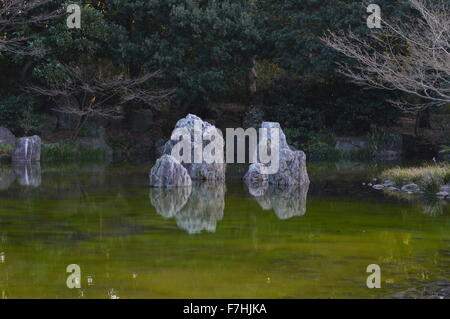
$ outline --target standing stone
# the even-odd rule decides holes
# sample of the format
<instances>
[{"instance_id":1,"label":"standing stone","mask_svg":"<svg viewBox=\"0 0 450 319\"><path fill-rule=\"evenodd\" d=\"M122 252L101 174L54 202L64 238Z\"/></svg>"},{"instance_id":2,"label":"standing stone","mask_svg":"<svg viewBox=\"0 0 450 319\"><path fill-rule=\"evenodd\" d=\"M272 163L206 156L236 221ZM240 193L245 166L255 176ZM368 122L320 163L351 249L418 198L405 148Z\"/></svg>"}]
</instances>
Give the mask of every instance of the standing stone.
<instances>
[{"instance_id":1,"label":"standing stone","mask_svg":"<svg viewBox=\"0 0 450 319\"><path fill-rule=\"evenodd\" d=\"M216 141L217 145L224 145L224 141L222 136L216 127L198 117L197 115L189 114L184 118L179 120L174 129L184 128L189 132L190 138L191 156L190 163L183 162L181 163L187 170L190 176L194 180L205 180L209 181L218 180L225 180L226 165L223 160L221 163L212 162L214 163L207 163L203 157L201 163L194 163L194 153L196 150L203 152L204 148L209 145L210 141L203 141L203 135L206 132L213 132L216 137L217 135L220 140ZM180 141L171 139L165 144L163 153L171 156L173 147ZM199 139L193 138L197 135ZM223 152L223 149L219 151Z\"/></svg>"},{"instance_id":2,"label":"standing stone","mask_svg":"<svg viewBox=\"0 0 450 319\"><path fill-rule=\"evenodd\" d=\"M31 137L24 137L17 139L12 155L12 162L35 162L40 161L41 151L41 140L39 136L35 135Z\"/></svg>"},{"instance_id":3,"label":"standing stone","mask_svg":"<svg viewBox=\"0 0 450 319\"><path fill-rule=\"evenodd\" d=\"M272 143L271 128L279 129L279 168L277 172L268 174L268 183L272 185L304 185L310 183L306 165L306 156L304 152L291 147L287 143L286 136L282 130L279 123L273 122L263 122L261 127L267 131L267 138L263 139L259 142L258 149L266 145L269 150ZM266 164L259 163L251 165L244 179L247 182L253 183L258 180L264 181L266 179L264 167L269 166Z\"/></svg>"},{"instance_id":4,"label":"standing stone","mask_svg":"<svg viewBox=\"0 0 450 319\"><path fill-rule=\"evenodd\" d=\"M0 127L0 144L15 144L16 140L16 138L9 129L8 129L4 127Z\"/></svg>"},{"instance_id":5,"label":"standing stone","mask_svg":"<svg viewBox=\"0 0 450 319\"><path fill-rule=\"evenodd\" d=\"M156 163L152 168L149 176L150 178L150 186L155 187L160 187L164 188L177 187L191 186L192 182L190 177L186 169L173 157L169 155L164 155L158 159Z\"/></svg>"}]
</instances>

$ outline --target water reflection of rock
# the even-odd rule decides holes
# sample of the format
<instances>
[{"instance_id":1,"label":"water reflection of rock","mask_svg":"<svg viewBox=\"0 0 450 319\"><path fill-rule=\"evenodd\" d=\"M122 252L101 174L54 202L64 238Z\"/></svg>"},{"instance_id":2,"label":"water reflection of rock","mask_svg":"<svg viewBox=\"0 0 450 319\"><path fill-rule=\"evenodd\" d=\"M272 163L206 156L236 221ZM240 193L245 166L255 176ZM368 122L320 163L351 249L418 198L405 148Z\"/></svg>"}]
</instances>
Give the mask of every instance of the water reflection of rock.
<instances>
[{"instance_id":1,"label":"water reflection of rock","mask_svg":"<svg viewBox=\"0 0 450 319\"><path fill-rule=\"evenodd\" d=\"M256 200L263 210L268 210L273 209L279 219L288 219L297 216L303 216L306 212L306 207L307 195L309 187L309 184L301 185L292 185L280 186L264 184L254 184L248 183L247 185L250 193Z\"/></svg>"},{"instance_id":2,"label":"water reflection of rock","mask_svg":"<svg viewBox=\"0 0 450 319\"><path fill-rule=\"evenodd\" d=\"M214 182L205 182L201 183L195 183L192 187L187 187L168 189L150 189L150 199L151 203L155 208L157 213L165 217L174 217L178 226L186 231L190 234L200 233L204 230L210 232L215 232L217 222L222 220L225 206L225 197L226 189L225 184Z\"/></svg>"},{"instance_id":3,"label":"water reflection of rock","mask_svg":"<svg viewBox=\"0 0 450 319\"><path fill-rule=\"evenodd\" d=\"M17 162L13 164L13 169L16 176L19 184L23 186L28 186L37 187L41 185L41 168L39 162Z\"/></svg>"},{"instance_id":4,"label":"water reflection of rock","mask_svg":"<svg viewBox=\"0 0 450 319\"><path fill-rule=\"evenodd\" d=\"M165 188L152 188L150 192L150 199L151 203L155 208L158 214L164 217L169 218L173 217L184 207L188 200L190 195L193 187L189 186L187 187Z\"/></svg>"}]
</instances>

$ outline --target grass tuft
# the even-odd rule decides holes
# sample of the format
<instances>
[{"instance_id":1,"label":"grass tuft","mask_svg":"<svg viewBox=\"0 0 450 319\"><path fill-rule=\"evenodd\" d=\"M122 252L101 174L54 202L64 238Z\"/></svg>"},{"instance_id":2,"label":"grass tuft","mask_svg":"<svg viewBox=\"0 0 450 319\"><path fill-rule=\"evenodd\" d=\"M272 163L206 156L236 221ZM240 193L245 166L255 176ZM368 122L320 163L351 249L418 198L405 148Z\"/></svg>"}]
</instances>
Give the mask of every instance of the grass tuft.
<instances>
[{"instance_id":1,"label":"grass tuft","mask_svg":"<svg viewBox=\"0 0 450 319\"><path fill-rule=\"evenodd\" d=\"M450 183L450 164L444 163L445 164L433 165L429 165L421 167L399 168L401 167L392 168L385 171L381 174L381 178L385 180L389 179L394 182L398 187L410 183L416 183L421 189L427 193L435 193L439 191L441 185Z\"/></svg>"},{"instance_id":2,"label":"grass tuft","mask_svg":"<svg viewBox=\"0 0 450 319\"><path fill-rule=\"evenodd\" d=\"M12 153L14 148L14 144L0 144L0 163L1 163L5 164L10 162Z\"/></svg>"}]
</instances>

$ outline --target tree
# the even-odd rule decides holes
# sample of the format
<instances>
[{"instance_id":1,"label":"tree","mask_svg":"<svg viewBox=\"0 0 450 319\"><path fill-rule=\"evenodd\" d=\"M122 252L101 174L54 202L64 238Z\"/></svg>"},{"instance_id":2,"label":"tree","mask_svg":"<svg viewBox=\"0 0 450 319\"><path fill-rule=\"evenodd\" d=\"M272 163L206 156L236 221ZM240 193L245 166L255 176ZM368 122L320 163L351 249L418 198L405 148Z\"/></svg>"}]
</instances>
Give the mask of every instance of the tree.
<instances>
[{"instance_id":1,"label":"tree","mask_svg":"<svg viewBox=\"0 0 450 319\"><path fill-rule=\"evenodd\" d=\"M121 106L131 102L138 102L156 108L160 107L170 96L172 92L171 90L164 90L150 87L149 82L155 82L161 72L148 73L134 78L128 77L122 72L115 74L111 74L111 72L103 72L99 69L100 65L83 65L79 66L64 66L63 68L66 80L50 83L45 86L29 86L26 91L51 98L58 103L54 110L63 113L76 115L79 120L73 135L75 139L88 119L92 117L114 119L123 117Z\"/></svg>"},{"instance_id":2,"label":"tree","mask_svg":"<svg viewBox=\"0 0 450 319\"><path fill-rule=\"evenodd\" d=\"M340 132L364 133L373 125L390 123L401 113L386 103L386 99L395 98L396 92L381 92L374 90L362 90L356 85L337 72L335 62L341 58L341 54L323 43L320 38L327 30L339 31L350 28L357 34L363 36L369 30L366 25L367 9L359 0L286 0L282 1L272 0L262 0L257 2L257 24L263 39L257 54L258 66L265 62L273 65L282 72L274 74L271 86L260 92L265 104L270 107L269 111L274 120L281 121L287 127L302 127L308 130L317 130L320 126ZM406 9L402 2L389 0L373 0L382 6L384 15L391 16L403 14ZM259 74L261 79L268 78L263 69Z\"/></svg>"},{"instance_id":3,"label":"tree","mask_svg":"<svg viewBox=\"0 0 450 319\"><path fill-rule=\"evenodd\" d=\"M127 34L123 41L117 44L115 53L128 67L133 74L146 70L160 69L164 71L163 81L167 86L176 88L177 97L187 105L196 103L200 104L213 100L224 100L229 98L236 83L242 83L242 92L246 94L246 79L251 66L252 58L256 53L260 39L260 33L256 26L252 13L254 9L253 1L243 0L165 0L132 1L124 0L109 0L103 9L107 20L124 28Z\"/></svg>"},{"instance_id":4,"label":"tree","mask_svg":"<svg viewBox=\"0 0 450 319\"><path fill-rule=\"evenodd\" d=\"M408 100L391 100L393 104L405 111L414 112L422 111L431 106L450 103L450 8L447 0L408 0L410 4L417 12L418 16L403 22L383 20L384 31L373 33L369 39L365 38L350 31L348 34L330 32L322 39L326 44L346 56L355 60L357 64L355 67L346 63L340 63L340 71L356 83L377 89L398 90L419 99L419 103Z\"/></svg>"},{"instance_id":5,"label":"tree","mask_svg":"<svg viewBox=\"0 0 450 319\"><path fill-rule=\"evenodd\" d=\"M25 42L29 39L25 34L25 29L33 26L41 28L45 28L46 23L53 19L60 16L63 12L61 8L55 9L44 8L51 0L0 0L0 53L5 52L23 55L43 55L44 51L34 49L27 46Z\"/></svg>"}]
</instances>

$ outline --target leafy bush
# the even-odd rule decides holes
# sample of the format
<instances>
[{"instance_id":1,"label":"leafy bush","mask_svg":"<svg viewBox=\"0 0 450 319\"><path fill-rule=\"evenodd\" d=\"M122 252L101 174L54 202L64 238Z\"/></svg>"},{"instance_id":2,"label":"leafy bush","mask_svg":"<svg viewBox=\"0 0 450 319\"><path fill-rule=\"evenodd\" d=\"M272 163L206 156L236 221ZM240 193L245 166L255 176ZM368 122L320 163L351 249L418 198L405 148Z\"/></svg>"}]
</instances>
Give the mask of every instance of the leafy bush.
<instances>
[{"instance_id":1,"label":"leafy bush","mask_svg":"<svg viewBox=\"0 0 450 319\"><path fill-rule=\"evenodd\" d=\"M27 95L17 95L15 96L8 96L0 100L0 125L8 128L17 135L25 134L23 135L37 134L41 131L43 117L38 112L38 102L35 97Z\"/></svg>"},{"instance_id":2,"label":"leafy bush","mask_svg":"<svg viewBox=\"0 0 450 319\"><path fill-rule=\"evenodd\" d=\"M441 154L450 154L450 146L444 145L442 145L439 152Z\"/></svg>"},{"instance_id":3,"label":"leafy bush","mask_svg":"<svg viewBox=\"0 0 450 319\"><path fill-rule=\"evenodd\" d=\"M333 160L347 159L348 160L367 160L373 158L373 153L370 149L365 149L349 152L343 152L335 148L334 135L330 132L317 132L311 131L301 128L288 128L284 130L288 143L298 149L303 150L306 154L308 159L316 161Z\"/></svg>"},{"instance_id":4,"label":"leafy bush","mask_svg":"<svg viewBox=\"0 0 450 319\"><path fill-rule=\"evenodd\" d=\"M314 131L329 130L346 133L350 132L359 134L368 132L373 125L385 126L393 122L399 116L400 111L388 104L386 100L393 98L392 93L373 90L365 90L337 79L332 82L322 81L316 78L307 78L291 76L285 76L273 82L271 87L260 91L259 99L263 100L265 117L267 120L280 122L283 127L299 127Z\"/></svg>"}]
</instances>

